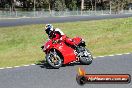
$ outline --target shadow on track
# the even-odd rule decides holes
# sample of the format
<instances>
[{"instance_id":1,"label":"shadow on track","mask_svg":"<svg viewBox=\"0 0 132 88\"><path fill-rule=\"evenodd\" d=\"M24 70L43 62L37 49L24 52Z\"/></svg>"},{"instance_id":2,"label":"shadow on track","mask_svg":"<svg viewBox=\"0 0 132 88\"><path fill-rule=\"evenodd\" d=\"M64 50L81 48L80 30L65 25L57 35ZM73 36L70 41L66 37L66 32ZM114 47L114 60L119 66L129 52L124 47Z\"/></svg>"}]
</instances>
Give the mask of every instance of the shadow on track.
<instances>
[{"instance_id":1,"label":"shadow on track","mask_svg":"<svg viewBox=\"0 0 132 88\"><path fill-rule=\"evenodd\" d=\"M42 68L51 69L56 69L51 67L52 66L49 66L47 62L43 60L44 61L38 61L41 63L35 64L41 67ZM73 62L75 63L71 63L66 65L62 65L62 67L73 66L80 65L85 65L80 63L81 62Z\"/></svg>"}]
</instances>

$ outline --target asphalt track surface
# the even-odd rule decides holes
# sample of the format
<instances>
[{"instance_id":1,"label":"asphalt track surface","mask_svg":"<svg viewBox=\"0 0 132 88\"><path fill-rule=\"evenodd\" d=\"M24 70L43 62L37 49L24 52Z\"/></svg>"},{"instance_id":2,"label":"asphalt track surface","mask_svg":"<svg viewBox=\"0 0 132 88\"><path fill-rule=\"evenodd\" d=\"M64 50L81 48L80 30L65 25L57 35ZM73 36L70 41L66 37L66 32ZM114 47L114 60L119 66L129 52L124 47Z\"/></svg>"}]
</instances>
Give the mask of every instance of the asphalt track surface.
<instances>
[{"instance_id":1,"label":"asphalt track surface","mask_svg":"<svg viewBox=\"0 0 132 88\"><path fill-rule=\"evenodd\" d=\"M76 16L62 17L50 17L36 18L28 18L16 19L12 19L0 20L0 27L6 27L9 26L7 27L14 26L26 25L33 24L39 24L54 23L58 23L69 22L82 21L97 20L106 19L121 18L132 17L132 14L121 14L117 15L107 15L93 16Z\"/></svg>"},{"instance_id":2,"label":"asphalt track surface","mask_svg":"<svg viewBox=\"0 0 132 88\"><path fill-rule=\"evenodd\" d=\"M6 69L0 70L0 88L132 88L132 83L126 84L86 84L83 86L78 85L76 81L76 75L78 72L78 67L80 67L80 66L85 69L88 74L128 74L132 75L132 54L126 54L128 55L123 55L117 56L119 55L113 56L99 57L93 60L93 62L91 65L87 65L73 64L68 66L62 67L59 69L53 69L47 68L45 64L40 65L36 65L27 67L14 68L10 69Z\"/></svg>"}]
</instances>

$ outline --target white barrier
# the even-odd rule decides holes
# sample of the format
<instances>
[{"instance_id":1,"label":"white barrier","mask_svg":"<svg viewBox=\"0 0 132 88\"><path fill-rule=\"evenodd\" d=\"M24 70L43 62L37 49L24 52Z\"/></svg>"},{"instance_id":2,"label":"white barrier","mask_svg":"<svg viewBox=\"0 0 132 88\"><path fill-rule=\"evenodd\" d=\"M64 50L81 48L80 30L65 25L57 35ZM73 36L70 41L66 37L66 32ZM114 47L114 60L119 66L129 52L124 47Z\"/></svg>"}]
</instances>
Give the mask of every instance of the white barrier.
<instances>
[{"instance_id":1,"label":"white barrier","mask_svg":"<svg viewBox=\"0 0 132 88\"><path fill-rule=\"evenodd\" d=\"M51 13L48 11L34 11L36 12L32 11L17 11L13 12L7 11L0 11L0 18L14 18L25 17L23 18L28 17L47 17L54 16L52 17L56 16L60 17L61 16L83 16L98 15L103 15L116 14L113 12L111 12L107 10L102 10L100 11L81 11L83 12L79 11L61 11L59 12L55 11L51 11ZM121 11L117 14L132 14L132 10L122 10L124 11Z\"/></svg>"}]
</instances>

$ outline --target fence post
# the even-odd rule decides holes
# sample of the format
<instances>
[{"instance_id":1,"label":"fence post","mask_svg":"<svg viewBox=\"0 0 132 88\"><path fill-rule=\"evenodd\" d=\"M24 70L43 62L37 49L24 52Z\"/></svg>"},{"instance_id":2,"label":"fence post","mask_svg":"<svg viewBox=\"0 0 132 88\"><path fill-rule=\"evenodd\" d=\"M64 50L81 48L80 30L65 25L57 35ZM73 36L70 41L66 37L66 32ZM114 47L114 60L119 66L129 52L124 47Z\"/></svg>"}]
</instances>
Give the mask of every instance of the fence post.
<instances>
[{"instance_id":1,"label":"fence post","mask_svg":"<svg viewBox=\"0 0 132 88\"><path fill-rule=\"evenodd\" d=\"M16 16L17 18L17 11L15 11Z\"/></svg>"},{"instance_id":2,"label":"fence post","mask_svg":"<svg viewBox=\"0 0 132 88\"><path fill-rule=\"evenodd\" d=\"M83 15L84 4L84 0L81 0L81 15Z\"/></svg>"},{"instance_id":3,"label":"fence post","mask_svg":"<svg viewBox=\"0 0 132 88\"><path fill-rule=\"evenodd\" d=\"M103 16L103 14L104 14L102 9L101 11Z\"/></svg>"},{"instance_id":4,"label":"fence post","mask_svg":"<svg viewBox=\"0 0 132 88\"><path fill-rule=\"evenodd\" d=\"M36 0L34 0L34 18L35 16L36 8L35 4L36 6Z\"/></svg>"},{"instance_id":5,"label":"fence post","mask_svg":"<svg viewBox=\"0 0 132 88\"><path fill-rule=\"evenodd\" d=\"M9 10L10 13L10 17L11 15L11 11L12 13L11 8L10 6L10 12Z\"/></svg>"},{"instance_id":6,"label":"fence post","mask_svg":"<svg viewBox=\"0 0 132 88\"><path fill-rule=\"evenodd\" d=\"M112 9L111 10L112 6L112 4L111 6L112 2L110 0L110 16L112 12L111 13Z\"/></svg>"}]
</instances>

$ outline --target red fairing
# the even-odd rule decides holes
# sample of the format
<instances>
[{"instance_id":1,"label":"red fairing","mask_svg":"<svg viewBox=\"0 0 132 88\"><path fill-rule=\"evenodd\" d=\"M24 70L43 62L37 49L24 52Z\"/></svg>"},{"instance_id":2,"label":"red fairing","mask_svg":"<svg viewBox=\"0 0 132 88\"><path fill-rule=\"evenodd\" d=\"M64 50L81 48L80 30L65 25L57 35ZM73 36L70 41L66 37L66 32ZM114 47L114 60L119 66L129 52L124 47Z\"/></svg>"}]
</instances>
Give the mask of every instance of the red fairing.
<instances>
[{"instance_id":1,"label":"red fairing","mask_svg":"<svg viewBox=\"0 0 132 88\"><path fill-rule=\"evenodd\" d=\"M50 39L47 43L45 43L43 50L46 54L49 53L50 50L52 49L56 49L57 50L62 54L63 58L63 64L67 64L74 61L78 60L77 56L74 49L66 45L63 41L55 43L54 44L54 40ZM82 39L78 37L73 39L76 44L78 44L81 40Z\"/></svg>"},{"instance_id":2,"label":"red fairing","mask_svg":"<svg viewBox=\"0 0 132 88\"><path fill-rule=\"evenodd\" d=\"M82 38L78 37L75 37L74 39L73 37L73 40L76 46L77 45L82 41Z\"/></svg>"},{"instance_id":3,"label":"red fairing","mask_svg":"<svg viewBox=\"0 0 132 88\"><path fill-rule=\"evenodd\" d=\"M66 64L72 62L76 60L76 56L74 52L75 50L68 46L63 42L62 42L58 44L56 44L54 48L60 51L63 57L64 57L63 60L64 60L63 64Z\"/></svg>"},{"instance_id":4,"label":"red fairing","mask_svg":"<svg viewBox=\"0 0 132 88\"><path fill-rule=\"evenodd\" d=\"M51 40L47 40L49 41L45 43L44 46L43 50L47 55L48 51L52 48L52 40L50 39Z\"/></svg>"}]
</instances>

